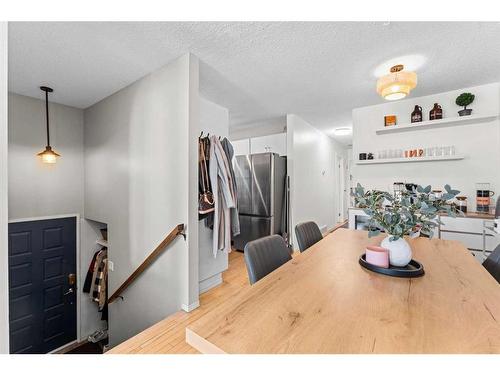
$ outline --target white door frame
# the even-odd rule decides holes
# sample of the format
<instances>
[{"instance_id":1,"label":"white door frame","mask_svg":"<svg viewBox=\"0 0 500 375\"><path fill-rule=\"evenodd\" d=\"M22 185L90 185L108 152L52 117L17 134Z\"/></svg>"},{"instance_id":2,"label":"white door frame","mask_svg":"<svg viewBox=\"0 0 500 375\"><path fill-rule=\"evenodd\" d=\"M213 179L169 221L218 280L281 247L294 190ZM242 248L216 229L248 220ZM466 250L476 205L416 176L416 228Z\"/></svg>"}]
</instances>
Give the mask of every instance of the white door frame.
<instances>
[{"instance_id":1,"label":"white door frame","mask_svg":"<svg viewBox=\"0 0 500 375\"><path fill-rule=\"evenodd\" d=\"M336 154L336 159L335 164L337 182L336 180L337 196L337 203L336 222L345 221L344 209L345 211L345 177L344 158L342 155Z\"/></svg>"},{"instance_id":2,"label":"white door frame","mask_svg":"<svg viewBox=\"0 0 500 375\"><path fill-rule=\"evenodd\" d=\"M8 276L8 183L8 124L8 90L7 79L8 75L7 71L8 61L8 26L7 22L0 22L0 287L0 327L0 354L5 353L9 353L9 319L8 308L9 304L8 293Z\"/></svg>"},{"instance_id":3,"label":"white door frame","mask_svg":"<svg viewBox=\"0 0 500 375\"><path fill-rule=\"evenodd\" d=\"M75 217L76 219L76 287L77 296L76 301L77 305L76 309L77 313L76 320L76 342L81 342L81 296L83 285L81 281L81 262L80 239L80 214L74 213L76 214L67 214L33 217L8 220L8 223L14 223L32 221L47 220L65 218ZM60 347L55 349L48 354L56 352L66 347L75 343L75 341L72 341ZM9 330L6 331L9 335Z\"/></svg>"}]
</instances>

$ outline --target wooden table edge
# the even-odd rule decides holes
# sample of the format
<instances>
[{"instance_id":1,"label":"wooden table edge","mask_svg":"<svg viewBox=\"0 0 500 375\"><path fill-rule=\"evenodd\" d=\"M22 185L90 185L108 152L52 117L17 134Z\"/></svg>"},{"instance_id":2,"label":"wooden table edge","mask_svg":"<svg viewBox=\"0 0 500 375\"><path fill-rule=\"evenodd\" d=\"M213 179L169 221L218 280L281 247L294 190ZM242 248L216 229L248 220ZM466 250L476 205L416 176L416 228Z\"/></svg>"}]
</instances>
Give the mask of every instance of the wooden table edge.
<instances>
[{"instance_id":1,"label":"wooden table edge","mask_svg":"<svg viewBox=\"0 0 500 375\"><path fill-rule=\"evenodd\" d=\"M202 337L197 334L188 327L186 327L185 332L186 343L188 344L200 352L204 354L228 354L222 350L218 347Z\"/></svg>"}]
</instances>

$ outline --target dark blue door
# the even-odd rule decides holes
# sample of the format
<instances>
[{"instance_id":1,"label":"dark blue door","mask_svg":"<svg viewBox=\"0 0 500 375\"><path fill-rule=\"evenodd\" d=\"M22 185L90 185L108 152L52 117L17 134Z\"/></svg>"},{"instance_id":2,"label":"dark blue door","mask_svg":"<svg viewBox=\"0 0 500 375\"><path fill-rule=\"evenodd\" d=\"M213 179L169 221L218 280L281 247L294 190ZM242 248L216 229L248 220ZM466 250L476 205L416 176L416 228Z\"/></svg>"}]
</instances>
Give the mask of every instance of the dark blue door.
<instances>
[{"instance_id":1,"label":"dark blue door","mask_svg":"<svg viewBox=\"0 0 500 375\"><path fill-rule=\"evenodd\" d=\"M76 217L67 218L9 223L9 301L10 353L46 353L76 339Z\"/></svg>"}]
</instances>

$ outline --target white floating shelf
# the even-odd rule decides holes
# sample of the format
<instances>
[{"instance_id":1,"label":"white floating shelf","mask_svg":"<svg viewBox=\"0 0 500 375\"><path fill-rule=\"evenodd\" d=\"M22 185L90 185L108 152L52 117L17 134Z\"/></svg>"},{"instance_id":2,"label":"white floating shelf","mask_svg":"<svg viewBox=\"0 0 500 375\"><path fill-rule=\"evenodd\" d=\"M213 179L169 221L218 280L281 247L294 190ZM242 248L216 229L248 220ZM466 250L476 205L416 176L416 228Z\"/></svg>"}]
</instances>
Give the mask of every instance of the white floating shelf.
<instances>
[{"instance_id":1,"label":"white floating shelf","mask_svg":"<svg viewBox=\"0 0 500 375\"><path fill-rule=\"evenodd\" d=\"M96 242L98 244L105 247L108 247L108 242L106 240L102 239L97 239Z\"/></svg>"},{"instance_id":2,"label":"white floating shelf","mask_svg":"<svg viewBox=\"0 0 500 375\"><path fill-rule=\"evenodd\" d=\"M414 123L410 123L398 125L389 126L382 128L376 130L376 134L382 135L384 134L401 132L410 131L415 131L427 129L448 127L453 126L465 125L477 123L487 122L492 120L498 117L498 115L491 115L483 116L469 115L471 116L466 116L425 121Z\"/></svg>"},{"instance_id":3,"label":"white floating shelf","mask_svg":"<svg viewBox=\"0 0 500 375\"><path fill-rule=\"evenodd\" d=\"M356 161L356 164L361 165L372 164L395 163L402 163L423 162L440 161L459 160L464 159L464 155L450 155L452 156L430 157L423 157L401 158L392 158L380 159L364 160L360 160Z\"/></svg>"}]
</instances>

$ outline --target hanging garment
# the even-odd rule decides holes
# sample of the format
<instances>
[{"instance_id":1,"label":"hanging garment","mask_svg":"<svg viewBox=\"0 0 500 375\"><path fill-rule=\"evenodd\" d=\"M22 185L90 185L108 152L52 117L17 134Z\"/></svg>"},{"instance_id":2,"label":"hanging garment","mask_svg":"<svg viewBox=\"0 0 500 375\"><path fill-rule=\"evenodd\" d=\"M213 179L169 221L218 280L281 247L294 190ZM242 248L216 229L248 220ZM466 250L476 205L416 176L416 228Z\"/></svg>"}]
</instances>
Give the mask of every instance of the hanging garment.
<instances>
[{"instance_id":1,"label":"hanging garment","mask_svg":"<svg viewBox=\"0 0 500 375\"><path fill-rule=\"evenodd\" d=\"M94 254L88 269L84 283L83 290L81 290L85 293L90 293L91 288L92 284L92 280L95 268L96 261L97 255L98 255L100 251L98 251L94 253Z\"/></svg>"},{"instance_id":2,"label":"hanging garment","mask_svg":"<svg viewBox=\"0 0 500 375\"><path fill-rule=\"evenodd\" d=\"M232 181L235 203L236 201L235 207L230 208L231 222L231 233L233 237L240 234L240 230L239 215L237 201L237 188L233 166L232 161L234 153L234 150L232 145L228 139L224 138L221 143L227 159L229 163L229 169Z\"/></svg>"},{"instance_id":3,"label":"hanging garment","mask_svg":"<svg viewBox=\"0 0 500 375\"><path fill-rule=\"evenodd\" d=\"M213 239L213 257L217 256L218 251L223 251L229 253L231 250L231 227L230 208L236 208L236 195L233 186L232 179L229 167L229 162L220 141L217 137L213 136L210 139L210 154L209 175L214 195L215 205L213 229L214 230Z\"/></svg>"},{"instance_id":4,"label":"hanging garment","mask_svg":"<svg viewBox=\"0 0 500 375\"><path fill-rule=\"evenodd\" d=\"M91 292L91 299L98 304L99 311L101 312L107 301L107 290L106 286L107 282L107 249L103 248L99 253L96 258L96 262L92 280Z\"/></svg>"},{"instance_id":5,"label":"hanging garment","mask_svg":"<svg viewBox=\"0 0 500 375\"><path fill-rule=\"evenodd\" d=\"M108 320L107 297L107 248L105 246L94 254L88 269L83 288L83 293L90 293L90 299L98 303L98 311L101 312L101 320Z\"/></svg>"},{"instance_id":6,"label":"hanging garment","mask_svg":"<svg viewBox=\"0 0 500 375\"><path fill-rule=\"evenodd\" d=\"M210 213L215 210L214 205L214 201L213 194L210 190L210 183L208 173L208 163L206 157L206 152L205 148L208 143L203 139L199 139L199 180L201 180L201 183L199 187L199 194L198 211L200 215L205 215Z\"/></svg>"}]
</instances>

